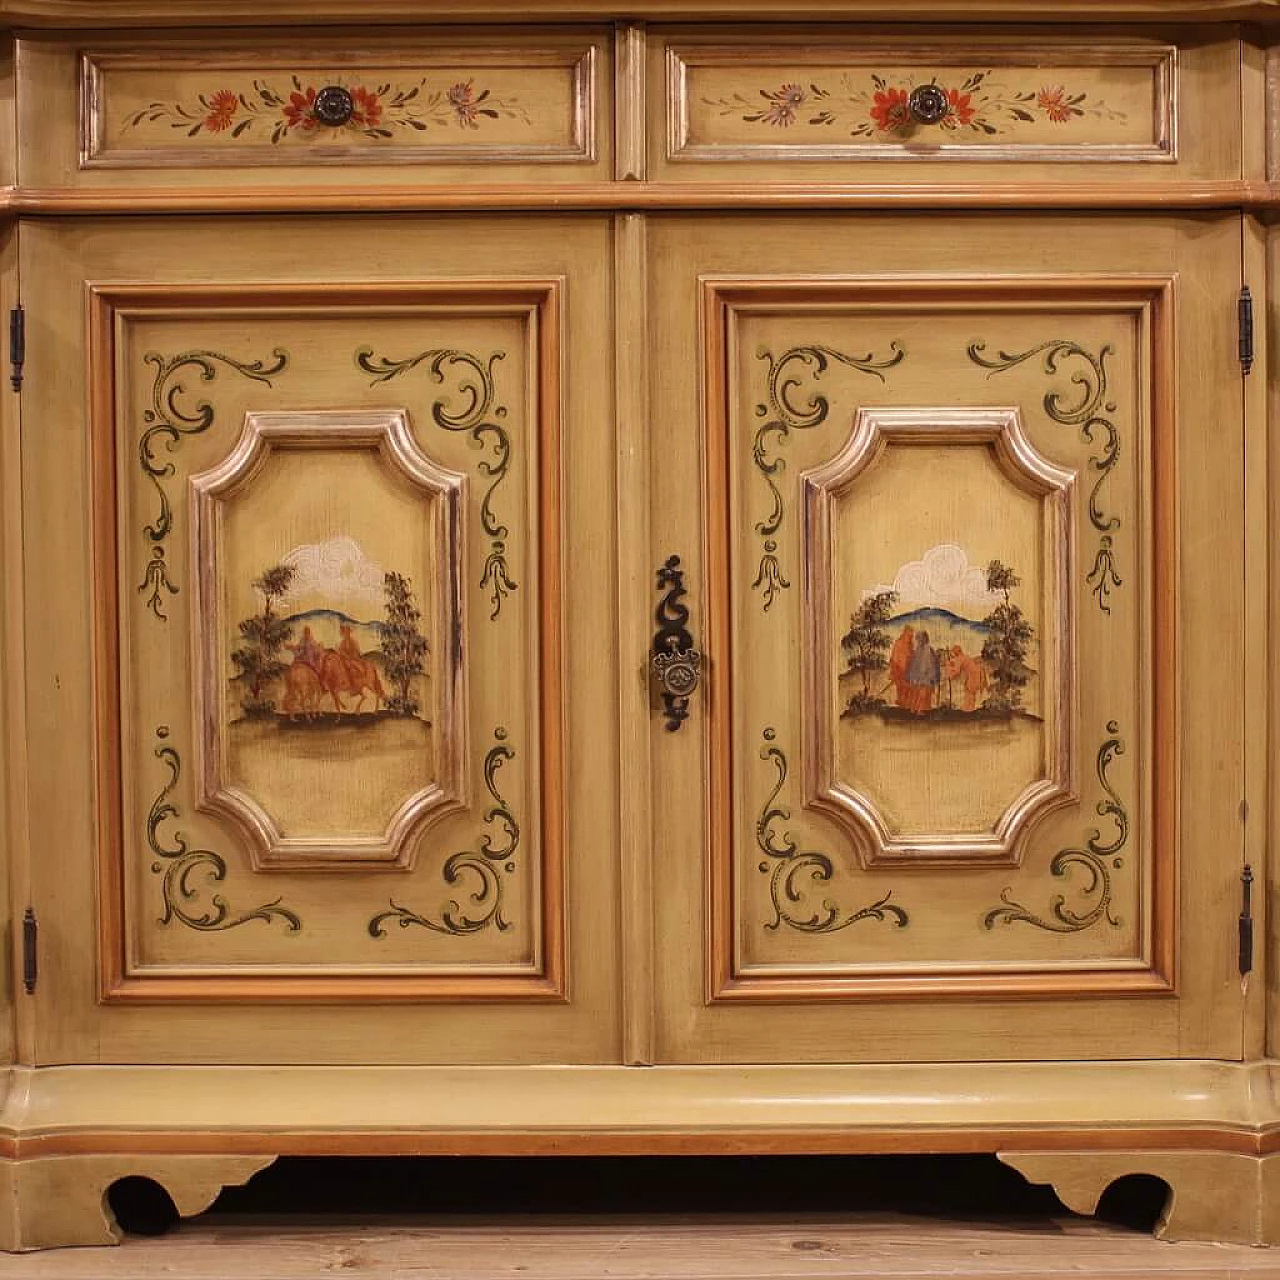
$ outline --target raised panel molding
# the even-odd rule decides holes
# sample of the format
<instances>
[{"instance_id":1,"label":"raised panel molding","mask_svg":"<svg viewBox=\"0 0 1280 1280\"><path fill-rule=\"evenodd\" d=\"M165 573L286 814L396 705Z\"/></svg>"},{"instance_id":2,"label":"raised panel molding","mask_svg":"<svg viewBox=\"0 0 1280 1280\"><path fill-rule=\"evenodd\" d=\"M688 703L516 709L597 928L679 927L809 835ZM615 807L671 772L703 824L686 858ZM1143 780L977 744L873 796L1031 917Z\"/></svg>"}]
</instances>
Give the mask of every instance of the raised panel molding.
<instances>
[{"instance_id":1,"label":"raised panel molding","mask_svg":"<svg viewBox=\"0 0 1280 1280\"><path fill-rule=\"evenodd\" d=\"M893 160L1173 162L1177 159L1177 48L1142 41L1107 43L1000 34L976 44L967 39L906 39L843 46L822 41L799 42L673 43L667 47L667 160L700 162ZM938 88L941 118L921 124L908 109L909 93L924 85Z\"/></svg>"},{"instance_id":2,"label":"raised panel molding","mask_svg":"<svg viewBox=\"0 0 1280 1280\"><path fill-rule=\"evenodd\" d=\"M98 799L99 983L103 1003L564 1000L563 765L560 556L560 281L461 281L434 284L179 286L123 284L90 288ZM431 767L364 830L307 829L302 800L266 802L228 749L228 717L241 718L253 664L231 659L244 603L254 627L270 622L276 573L309 517L293 496L311 488L321 504L337 499L398 521L399 550L380 557L404 599L405 631L429 636L429 682L415 675L410 653L400 680L363 651L390 644L391 613L377 636L339 610L322 646L348 630L369 680L293 690L287 661L268 662L260 699L276 733L348 732L359 717L418 716L433 738ZM366 318L420 315L432 323L514 324L528 386L498 388L503 353L482 357L441 345L408 352L342 337L325 375L356 408L312 408L318 389L287 380L300 364L281 349L259 361L193 348L127 376L119 353L138 350L130 325L205 324L265 318L285 329L355 320L344 332L367 338ZM191 675L176 680L150 747L122 735L143 711L130 634L174 663L187 643ZM488 647L516 644L527 656L507 666L535 681L476 711L472 651L481 635ZM171 938L158 964L140 946L147 929ZM126 375L152 406L139 421L124 392ZM247 412L228 422L225 396L235 387ZM427 853L421 837L449 820L449 834ZM298 598L302 607L329 624L325 601ZM163 554L185 528L189 556ZM135 568L128 549L140 535L146 552ZM467 469L437 461L437 443ZM308 637L296 628L287 639L298 652ZM185 827L200 812L207 834ZM486 662L489 685L504 673ZM317 954L318 927L330 944Z\"/></svg>"},{"instance_id":3,"label":"raised panel molding","mask_svg":"<svg viewBox=\"0 0 1280 1280\"><path fill-rule=\"evenodd\" d=\"M1037 819L1075 798L1073 741L1076 667L1073 597L1075 535L1073 497L1077 475L1039 455L1024 432L1018 408L859 408L848 442L828 463L806 472L800 481L803 493L804 627L802 655L807 735L804 754L804 803L835 818L848 835L864 866L941 866L1018 865L1026 832ZM937 830L894 834L872 799L839 773L831 719L824 709L837 704L830 663L820 659L833 628L838 553L834 517L838 505L855 502L858 478L890 450L924 444L985 446L1008 484L1039 499L1044 552L1041 566L1043 653L1053 678L1043 682L1039 706L1044 736L1042 773L1028 779L988 831ZM970 661L954 673L969 709L988 688L987 669ZM942 662L944 679L960 664Z\"/></svg>"},{"instance_id":4,"label":"raised panel molding","mask_svg":"<svg viewBox=\"0 0 1280 1280\"><path fill-rule=\"evenodd\" d=\"M364 863L412 866L413 841L430 819L460 807L466 790L467 731L465 583L470 580L462 521L466 477L435 464L415 444L405 412L338 411L295 413L248 413L239 442L219 466L191 477L191 581L196 584L193 603L197 808L231 819L246 836L254 868L342 868ZM225 704L226 637L235 635L234 619L225 612L224 593L229 568L223 543L226 530L252 500L254 481L274 458L296 457L293 484L308 485L307 459L321 454L376 457L391 487L407 485L419 495L423 518L415 540L406 528L405 540L422 542L434 571L417 582L392 574L435 600L427 610L430 635L446 640L437 659L426 727L432 738L422 756L424 786L403 797L382 827L334 838L288 835L250 788L233 780L228 766L236 727L228 722ZM355 698L357 711L368 700L375 715L389 696L375 667L367 684L326 677L299 652L302 641L291 646L298 655L287 673L283 709L296 732L307 733L308 726L345 711L344 696ZM344 660L327 656L325 666L341 670Z\"/></svg>"},{"instance_id":5,"label":"raised panel molding","mask_svg":"<svg viewBox=\"0 0 1280 1280\"><path fill-rule=\"evenodd\" d=\"M702 279L704 355L709 778L706 791L709 907L705 938L708 1000L766 1002L1176 993L1177 771L1175 441L1172 411L1173 279L1165 277L738 278ZM830 654L855 599L835 615L833 526L886 456L912 449L980 454L999 485L1028 504L1026 543L1041 551L1014 564L1023 602L1033 600L1042 687L1034 712L1044 732L1043 769L1021 778L986 830L893 830L876 801L843 775L834 758L832 716L839 705ZM975 317L945 355L968 387L958 404L893 399L914 358L907 320L961 313ZM800 719L741 722L734 652L772 664L737 632L748 622L764 636L797 628L796 676L779 667L783 707L804 706ZM1108 630L1122 625L1143 657L1144 683L1128 713L1082 718L1079 693L1090 677L1077 650L1086 609L1091 663L1100 660ZM1053 341L989 353L982 344L990 317L1051 313ZM920 927L943 910L976 950L962 959L913 959ZM1058 325L1074 333L1086 312L1128 327L1127 355L1056 339ZM825 324L841 312L874 319L840 351L820 342L797 346L806 316ZM1064 467L1030 442L1025 423L1034 411L1040 439L1071 447L1079 461ZM1000 870L1008 879L973 879L961 909L949 906L945 878ZM773 346L746 340L740 327L795 316ZM779 951L785 960L743 958L747 929ZM802 439L819 461L797 476L785 457ZM744 391L736 370L748 368L765 389ZM1108 381L1108 363L1124 359L1127 382ZM1008 369L1023 378L1016 407L1010 402ZM962 671L951 693L959 710L966 695ZM842 960L826 936L837 934L853 959ZM1096 590L1105 571L1110 598ZM1127 469L1117 489L1117 458Z\"/></svg>"},{"instance_id":6,"label":"raised panel molding","mask_svg":"<svg viewBox=\"0 0 1280 1280\"><path fill-rule=\"evenodd\" d=\"M319 37L309 48L227 45L193 54L189 46L152 42L140 48L98 49L80 53L80 167L84 169L303 165L592 163L596 157L597 45L583 40L486 43L456 39L383 43L368 39L361 49ZM339 90L336 115L325 115L324 89Z\"/></svg>"}]
</instances>

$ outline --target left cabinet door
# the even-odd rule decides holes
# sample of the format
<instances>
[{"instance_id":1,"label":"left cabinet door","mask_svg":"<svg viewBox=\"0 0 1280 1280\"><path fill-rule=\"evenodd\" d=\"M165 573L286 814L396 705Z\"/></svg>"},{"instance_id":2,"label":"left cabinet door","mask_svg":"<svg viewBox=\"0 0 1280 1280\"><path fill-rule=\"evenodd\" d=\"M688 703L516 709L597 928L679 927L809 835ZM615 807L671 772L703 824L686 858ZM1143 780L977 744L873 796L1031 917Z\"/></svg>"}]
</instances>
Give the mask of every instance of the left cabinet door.
<instances>
[{"instance_id":1,"label":"left cabinet door","mask_svg":"<svg viewBox=\"0 0 1280 1280\"><path fill-rule=\"evenodd\" d=\"M613 736L599 718L617 683L608 648L591 656L565 643L568 614L580 635L612 625L608 592L613 436L601 336L611 333L608 220L353 219L24 224L20 259L28 326L24 427L25 592L33 899L42 925L36 1037L38 1061L599 1062L617 1060Z\"/></svg>"}]
</instances>

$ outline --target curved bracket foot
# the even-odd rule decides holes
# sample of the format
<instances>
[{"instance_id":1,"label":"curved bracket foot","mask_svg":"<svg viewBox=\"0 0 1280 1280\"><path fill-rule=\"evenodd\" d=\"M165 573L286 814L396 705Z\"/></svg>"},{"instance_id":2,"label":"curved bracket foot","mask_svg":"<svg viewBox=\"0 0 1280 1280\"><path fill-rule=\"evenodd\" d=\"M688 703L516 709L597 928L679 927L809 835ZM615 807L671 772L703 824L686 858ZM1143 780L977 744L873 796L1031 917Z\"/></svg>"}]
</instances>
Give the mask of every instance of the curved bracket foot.
<instances>
[{"instance_id":1,"label":"curved bracket foot","mask_svg":"<svg viewBox=\"0 0 1280 1280\"><path fill-rule=\"evenodd\" d=\"M112 1183L127 1176L147 1177L165 1187L181 1217L194 1215L209 1207L224 1186L241 1184L274 1161L275 1156L69 1155L0 1162L0 1249L15 1252L74 1245L117 1245L122 1234L106 1199Z\"/></svg>"},{"instance_id":2,"label":"curved bracket foot","mask_svg":"<svg viewBox=\"0 0 1280 1280\"><path fill-rule=\"evenodd\" d=\"M1162 1179L1171 1190L1155 1232L1157 1238L1171 1242L1192 1240L1265 1245L1280 1243L1280 1156L1264 1157L1216 1151L1173 1150L1169 1151L1089 1151L999 1152L997 1157L1033 1183L1050 1185L1065 1205L1076 1213L1092 1216L1110 1183L1129 1174L1146 1174Z\"/></svg>"}]
</instances>

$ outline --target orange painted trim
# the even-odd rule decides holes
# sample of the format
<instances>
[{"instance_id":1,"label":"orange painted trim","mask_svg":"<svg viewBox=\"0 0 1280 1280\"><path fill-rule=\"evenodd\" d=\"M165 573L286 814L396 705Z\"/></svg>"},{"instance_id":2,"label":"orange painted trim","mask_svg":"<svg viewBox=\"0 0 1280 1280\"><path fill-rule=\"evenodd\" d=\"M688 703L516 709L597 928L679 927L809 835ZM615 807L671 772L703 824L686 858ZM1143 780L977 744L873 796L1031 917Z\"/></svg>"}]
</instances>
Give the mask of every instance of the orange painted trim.
<instances>
[{"instance_id":1,"label":"orange painted trim","mask_svg":"<svg viewBox=\"0 0 1280 1280\"><path fill-rule=\"evenodd\" d=\"M875 1154L977 1154L1004 1151L1209 1151L1261 1157L1280 1153L1280 1133L1231 1127L1111 1127L1026 1126L969 1128L784 1129L780 1130L698 1129L579 1131L525 1129L496 1132L453 1130L388 1132L384 1130L306 1131L125 1131L108 1129L0 1138L0 1158L11 1160L87 1154L174 1155L318 1155L495 1156Z\"/></svg>"},{"instance_id":2,"label":"orange painted trim","mask_svg":"<svg viewBox=\"0 0 1280 1280\"><path fill-rule=\"evenodd\" d=\"M1163 998L1177 994L1178 875L1177 444L1174 280L1169 276L1027 276L930 279L800 277L782 280L754 280L748 277L703 278L700 317L703 359L705 609L709 663L705 749L709 775L706 826L705 892L709 912L703 954L707 1002L924 1001L947 998L1039 999L1102 995ZM1152 700L1152 911L1149 955L1121 960L1109 968L1005 967L983 973L981 966L927 975L868 969L841 974L791 965L781 972L739 970L735 948L738 867L734 859L732 810L735 753L748 749L732 721L733 675L731 565L732 530L729 497L731 372L728 366L736 308L789 306L893 311L925 306L941 309L970 309L985 302L1034 310L1068 307L1121 309L1133 313L1139 324L1139 362L1145 344L1151 372L1149 436L1152 478L1152 584L1150 588Z\"/></svg>"},{"instance_id":3,"label":"orange painted trim","mask_svg":"<svg viewBox=\"0 0 1280 1280\"><path fill-rule=\"evenodd\" d=\"M452 280L441 284L227 285L89 284L87 300L89 341L94 610L95 795L97 862L99 1000L111 1004L407 1003L476 1001L567 1002L564 846L565 749L562 644L562 532L560 442L563 281ZM329 315L344 308L374 314L441 306L472 307L490 314L506 309L531 317L530 337L537 370L540 638L541 964L527 973L433 974L421 971L311 975L304 973L227 974L212 972L149 974L130 970L123 851L130 846L122 817L122 757L120 741L117 443L117 336L124 315L143 311L148 317L312 311Z\"/></svg>"},{"instance_id":4,"label":"orange painted trim","mask_svg":"<svg viewBox=\"0 0 1280 1280\"><path fill-rule=\"evenodd\" d=\"M661 183L633 182L561 183L554 180L539 184L445 184L428 188L402 185L262 187L230 191L224 187L80 189L0 188L0 218L36 214L92 215L275 212L281 213L546 210L771 209L1160 209L1217 209L1280 210L1280 184L1256 181L969 183L941 182L860 183Z\"/></svg>"}]
</instances>

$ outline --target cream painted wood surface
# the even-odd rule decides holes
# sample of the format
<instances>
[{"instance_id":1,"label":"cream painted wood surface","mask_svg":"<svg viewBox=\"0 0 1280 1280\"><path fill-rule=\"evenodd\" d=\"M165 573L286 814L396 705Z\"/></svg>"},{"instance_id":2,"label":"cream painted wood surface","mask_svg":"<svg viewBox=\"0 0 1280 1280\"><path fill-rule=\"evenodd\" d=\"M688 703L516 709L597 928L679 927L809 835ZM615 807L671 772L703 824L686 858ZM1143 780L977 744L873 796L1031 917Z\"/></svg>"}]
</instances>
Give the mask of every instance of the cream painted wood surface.
<instances>
[{"instance_id":1,"label":"cream painted wood surface","mask_svg":"<svg viewBox=\"0 0 1280 1280\"><path fill-rule=\"evenodd\" d=\"M998 239L987 219L950 219L943 239L930 220L861 219L853 221L653 219L650 316L656 369L649 391L659 434L651 485L661 499L650 563L681 553L711 677L688 725L677 734L654 729L655 788L664 796L655 842L659 951L659 1060L680 1061L1239 1055L1242 1004L1234 937L1206 924L1205 906L1237 894L1243 849L1238 803L1245 750L1237 716L1223 720L1220 698L1244 707L1239 678L1203 681L1227 650L1243 660L1242 576L1234 570L1243 541L1240 409L1215 391L1234 379L1232 335L1185 301L1239 274L1239 223L1231 218L1144 223L1119 219L1001 221ZM917 865L869 866L847 833L804 803L806 727L822 716L842 741L862 724L814 702L798 659L845 669L839 638L859 595L942 542L942 526L961 528L941 479L901 480L904 504L918 485L925 496L891 548L878 515L860 546L875 552L817 653L802 635L813 584L831 573L821 536L806 550L801 479L839 450L860 407L894 405L943 419L955 403L1017 406L1040 454L1078 473L1070 557L1054 565L1074 595L1074 777L1079 800L1037 823L1013 869L940 869L923 848ZM1100 445L1060 419L1091 378L1039 363L1067 335L1112 365L1095 407L1114 427L1123 463L1097 464ZM1140 279L1178 280L1164 320L1108 316ZM1116 837L1107 812L1125 829L1124 848L1053 871L1056 849L1104 847ZM910 264L908 280L874 291L890 263ZM719 286L729 299L721 312L706 302ZM1171 886L1176 862L1181 906L1175 917ZM1106 999L1127 984L1134 999ZM838 1017L822 1003L844 998Z\"/></svg>"},{"instance_id":2,"label":"cream painted wood surface","mask_svg":"<svg viewBox=\"0 0 1280 1280\"><path fill-rule=\"evenodd\" d=\"M43 542L42 556L28 562L33 811L58 811L67 857L34 868L40 912L50 923L38 996L39 1061L609 1061L618 1055L614 796L612 749L595 742L598 709L617 688L612 663L578 644L559 655L568 628L600 629L610 624L611 535L607 505L612 454L607 364L561 383L559 278L572 282L573 308L567 314L568 345L609 333L609 224L601 219L538 225L470 221L467 232L491 243L482 263L458 259L450 222L396 228L386 223L244 227L229 251L217 226L178 223L35 229L25 245L27 279L42 281L48 297L113 297L114 356L98 340L96 526L84 508L59 509L37 499L50 486L87 483L90 439L82 310L58 311L63 320L32 348L31 377L50 380L65 398L49 406L58 425L24 458L27 495L57 526L43 528L38 515L27 526L28 546ZM458 674L470 708L464 810L429 827L414 863L373 873L356 866L253 872L235 825L196 806L189 711L195 679L211 680L212 703L234 718L242 695L227 654L189 647L203 624L190 613L189 555L206 572L209 552L195 550L185 484L229 456L249 411L409 409L419 448L466 477L465 658ZM380 548L374 561L399 555L414 574L404 512L388 527L396 506L376 495L397 484L369 461L367 496L324 472L323 430L292 460L302 473L322 465L319 490L254 506L253 481L220 536L248 538L243 571L316 541L322 524ZM186 428L210 404L212 423L163 455L176 474L161 474L158 489L139 466L140 430ZM219 633L231 643L244 608L260 607L226 574L210 587L226 599ZM153 405L162 364L186 351L228 353L249 372L215 362L176 369ZM347 264L329 292L304 291L337 243L351 245ZM260 776L266 804L304 826L321 798L273 801L270 769ZM445 352L440 383L429 369L397 366L393 380L377 361ZM67 727L98 719L103 745L70 749ZM563 1004L559 951L569 929L578 959L569 961L572 1005ZM97 1004L100 981L109 1002L175 999L186 1008L126 1009ZM327 702L319 710L338 726L281 724L291 732L343 733L344 715ZM448 636L433 636L437 680L453 680ZM76 938L98 932L103 946L102 977ZM106 637L91 665L86 602ZM427 276L438 294L396 292L395 282ZM510 839L511 821L523 838L511 859L489 860ZM169 577L146 570L156 545L166 550ZM165 490L173 526L162 540L140 535L163 524ZM560 570L561 543L590 550ZM566 906L559 866L572 866L572 905ZM502 1018L484 1010L485 999L509 999ZM367 1007L369 1002L414 1001L401 1012ZM482 434L469 439L471 409L484 413ZM145 283L136 298L103 281ZM503 488L494 487L504 449L510 451ZM495 368L492 404L479 368ZM277 367L288 360L301 375L290 382ZM494 564L497 543L507 542L505 563ZM364 748L342 758L357 771ZM180 850L210 850L222 864ZM223 293L182 290L198 281ZM221 924L215 892L230 905Z\"/></svg>"},{"instance_id":3,"label":"cream painted wood surface","mask_svg":"<svg viewBox=\"0 0 1280 1280\"><path fill-rule=\"evenodd\" d=\"M1280 1078L1274 1065L1195 1061L1044 1063L783 1064L629 1068L618 1066L80 1066L10 1069L4 1074L0 1137L10 1158L83 1152L192 1151L210 1154L526 1154L576 1150L602 1153L975 1151L1077 1150L1080 1132L1105 1148L1275 1154L1280 1136Z\"/></svg>"},{"instance_id":4,"label":"cream painted wood surface","mask_svg":"<svg viewBox=\"0 0 1280 1280\"><path fill-rule=\"evenodd\" d=\"M486 1221L376 1219L331 1226L311 1220L279 1217L214 1219L188 1224L159 1239L131 1237L117 1250L87 1249L0 1259L0 1276L38 1280L113 1280L160 1270L178 1280L219 1280L230 1272L250 1280L296 1280L343 1271L390 1280L447 1277L451 1280L597 1280L603 1275L622 1280L904 1280L1086 1277L1090 1280L1274 1280L1280 1267L1272 1251L1197 1243L1168 1245L1126 1230L1065 1216L1033 1224L1012 1220L964 1223L920 1216L807 1214L785 1218L665 1217L616 1216Z\"/></svg>"}]
</instances>

